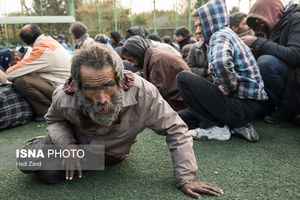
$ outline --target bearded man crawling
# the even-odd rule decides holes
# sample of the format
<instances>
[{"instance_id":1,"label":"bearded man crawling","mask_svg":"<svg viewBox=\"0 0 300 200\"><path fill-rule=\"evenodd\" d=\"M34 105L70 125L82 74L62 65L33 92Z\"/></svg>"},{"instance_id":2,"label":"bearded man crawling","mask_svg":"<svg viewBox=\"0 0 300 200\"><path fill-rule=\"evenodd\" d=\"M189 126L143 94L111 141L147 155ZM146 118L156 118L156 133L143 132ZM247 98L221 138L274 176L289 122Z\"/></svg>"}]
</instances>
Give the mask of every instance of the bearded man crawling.
<instances>
[{"instance_id":1,"label":"bearded man crawling","mask_svg":"<svg viewBox=\"0 0 300 200\"><path fill-rule=\"evenodd\" d=\"M177 186L186 194L196 198L200 197L200 193L217 196L223 193L220 189L213 185L195 180L198 168L193 149L193 140L186 125L176 113L161 96L156 87L144 79L128 71L123 71L123 63L120 57L112 50L100 44L93 44L77 51L72 60L71 77L64 86L58 87L53 94L52 104L45 116L48 124L47 129L49 136L35 138L26 143L25 149L38 149L50 144L60 149L77 149L80 144L101 144L105 146L104 153L105 165L114 165L124 160L130 151L131 145L137 141L137 135L146 128L150 128L158 134L165 136L171 154L173 167ZM80 179L83 175L82 161L73 157L53 160L47 163L49 170L36 168L19 169L25 173L36 173L40 181L55 184L65 179L70 180L75 179L75 173ZM51 170L51 166L61 166L60 170Z\"/></svg>"}]
</instances>

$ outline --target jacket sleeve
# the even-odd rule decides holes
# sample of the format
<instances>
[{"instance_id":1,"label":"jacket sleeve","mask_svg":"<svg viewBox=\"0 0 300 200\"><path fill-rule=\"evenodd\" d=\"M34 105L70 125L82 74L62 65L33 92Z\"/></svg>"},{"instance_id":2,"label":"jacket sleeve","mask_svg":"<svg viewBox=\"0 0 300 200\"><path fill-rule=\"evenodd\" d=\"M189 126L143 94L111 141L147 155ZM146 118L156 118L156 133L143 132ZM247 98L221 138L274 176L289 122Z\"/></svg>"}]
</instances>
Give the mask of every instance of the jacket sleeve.
<instances>
[{"instance_id":1,"label":"jacket sleeve","mask_svg":"<svg viewBox=\"0 0 300 200\"><path fill-rule=\"evenodd\" d=\"M7 78L9 81L13 81L15 78L28 74L35 72L40 72L44 70L44 68L48 67L50 65L51 61L49 59L48 60L44 54L46 50L46 48L39 47L35 47L31 53L29 57L19 62L15 65L8 68L6 72L7 76Z\"/></svg>"},{"instance_id":2,"label":"jacket sleeve","mask_svg":"<svg viewBox=\"0 0 300 200\"><path fill-rule=\"evenodd\" d=\"M47 130L51 138L53 143L60 148L63 149L69 144L71 143L75 143L76 145L76 140L75 140L70 122L65 119L64 114L65 111L61 106L63 100L63 96L65 95L62 89L62 87L58 87L54 92L53 94L53 98L52 103L45 117L47 121L48 125Z\"/></svg>"},{"instance_id":3,"label":"jacket sleeve","mask_svg":"<svg viewBox=\"0 0 300 200\"><path fill-rule=\"evenodd\" d=\"M146 98L146 104L148 112L145 118L146 126L154 131L160 135L166 136L166 141L171 154L173 169L176 178L176 182L178 187L182 187L186 183L191 180L195 180L198 168L196 160L193 149L193 141L192 137L188 133L188 129L185 123L181 119L178 115L161 96L156 88L151 84L149 84L148 88L151 88L152 93L148 92Z\"/></svg>"},{"instance_id":4,"label":"jacket sleeve","mask_svg":"<svg viewBox=\"0 0 300 200\"><path fill-rule=\"evenodd\" d=\"M222 35L218 35L210 40L210 50L209 54L210 58L209 63L209 67L213 74L215 75L216 79L216 84L218 85L222 85L225 91L231 94L237 89L238 82L237 81L237 75L234 69L233 56L233 50L234 48L227 37Z\"/></svg>"},{"instance_id":5,"label":"jacket sleeve","mask_svg":"<svg viewBox=\"0 0 300 200\"><path fill-rule=\"evenodd\" d=\"M152 70L151 71L149 75L149 82L150 82L154 85L155 85L158 90L163 97L166 97L167 95L167 83L164 82L164 80L167 80L162 76L167 76L162 72L166 71L162 68L164 68L163 63L159 60L150 64L153 66L150 66Z\"/></svg>"},{"instance_id":6,"label":"jacket sleeve","mask_svg":"<svg viewBox=\"0 0 300 200\"><path fill-rule=\"evenodd\" d=\"M287 44L284 46L267 39L259 37L253 44L252 46L257 56L266 55L272 55L282 60L290 66L293 67L299 67L300 59L300 19L299 14L297 15L295 14L294 16L289 19L291 19L289 27L290 27L287 37L288 39Z\"/></svg>"},{"instance_id":7,"label":"jacket sleeve","mask_svg":"<svg viewBox=\"0 0 300 200\"><path fill-rule=\"evenodd\" d=\"M204 52L194 44L191 48L189 52L189 54L187 64L190 68L192 72L200 76L204 76L205 60Z\"/></svg>"}]
</instances>

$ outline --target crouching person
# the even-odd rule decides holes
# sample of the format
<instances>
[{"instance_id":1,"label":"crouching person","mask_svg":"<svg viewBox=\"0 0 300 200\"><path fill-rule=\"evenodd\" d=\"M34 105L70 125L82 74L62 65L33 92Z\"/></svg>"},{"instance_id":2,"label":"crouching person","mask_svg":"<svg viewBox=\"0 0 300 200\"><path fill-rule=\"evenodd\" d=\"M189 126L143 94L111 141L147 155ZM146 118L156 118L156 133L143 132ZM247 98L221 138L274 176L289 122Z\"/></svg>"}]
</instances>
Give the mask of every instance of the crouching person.
<instances>
[{"instance_id":1,"label":"crouching person","mask_svg":"<svg viewBox=\"0 0 300 200\"><path fill-rule=\"evenodd\" d=\"M123 71L122 59L112 50L108 49L100 44L93 44L85 49L79 50L72 60L71 74L76 83L75 85L66 85L55 90L52 104L45 116L48 124L48 129L49 136L32 140L25 148L31 149L35 146L39 148L43 148L44 144L53 144L57 147L63 149L76 149L79 144L101 144L105 145L105 164L111 165L121 162L130 151L131 145L136 142L137 136L143 129L150 128L159 134L166 136L167 143L172 155L173 170L176 177L177 185L184 193L194 197L199 197L201 193L217 196L223 192L215 186L201 182L195 180L197 169L197 165L193 150L193 142L186 125L177 114L161 96L156 87L142 78L127 71ZM63 176L71 181L74 177L75 170L81 178L82 174L77 158L73 162L61 160L62 170L52 171L35 169L33 171L37 173L41 181L53 183L53 179L57 182L62 180Z\"/></svg>"},{"instance_id":2,"label":"crouching person","mask_svg":"<svg viewBox=\"0 0 300 200\"><path fill-rule=\"evenodd\" d=\"M201 77L189 72L181 72L177 77L177 82L180 93L189 109L180 111L179 114L192 130L188 132L196 139L206 139L229 140L231 136L230 128L233 128L233 132L244 137L248 140L253 142L257 141L259 137L250 122L260 115L264 115L264 101L268 98L264 89L264 84L254 57L250 50L234 32L227 26L229 22L225 2L224 0L212 0L192 13L197 29L196 33L202 33L209 50L208 53L208 63L211 73L215 78L214 84ZM216 11L215 7L219 7Z\"/></svg>"}]
</instances>

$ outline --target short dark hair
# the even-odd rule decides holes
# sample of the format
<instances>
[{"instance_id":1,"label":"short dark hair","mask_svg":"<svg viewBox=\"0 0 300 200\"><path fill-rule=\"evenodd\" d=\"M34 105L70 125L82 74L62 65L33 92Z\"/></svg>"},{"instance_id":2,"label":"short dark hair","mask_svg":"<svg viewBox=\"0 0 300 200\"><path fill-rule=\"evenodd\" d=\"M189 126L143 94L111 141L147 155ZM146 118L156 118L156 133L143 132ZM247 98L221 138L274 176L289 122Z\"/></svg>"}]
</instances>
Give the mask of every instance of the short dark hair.
<instances>
[{"instance_id":1,"label":"short dark hair","mask_svg":"<svg viewBox=\"0 0 300 200\"><path fill-rule=\"evenodd\" d=\"M190 37L190 33L187 27L183 26L179 27L175 30L175 35L179 36L180 35L184 37Z\"/></svg>"},{"instance_id":2,"label":"short dark hair","mask_svg":"<svg viewBox=\"0 0 300 200\"><path fill-rule=\"evenodd\" d=\"M242 20L246 17L247 17L247 14L240 12L235 13L231 14L229 18L230 24L230 28L232 28L232 26L239 27L240 24Z\"/></svg>"},{"instance_id":3,"label":"short dark hair","mask_svg":"<svg viewBox=\"0 0 300 200\"><path fill-rule=\"evenodd\" d=\"M162 42L161 38L157 35L155 34L150 34L146 37L149 39L155 41Z\"/></svg>"},{"instance_id":4,"label":"short dark hair","mask_svg":"<svg viewBox=\"0 0 300 200\"><path fill-rule=\"evenodd\" d=\"M38 37L43 34L39 26L35 24L28 24L21 28L20 33L20 37L24 43L25 42L28 46L29 45L33 44Z\"/></svg>"},{"instance_id":5,"label":"short dark hair","mask_svg":"<svg viewBox=\"0 0 300 200\"><path fill-rule=\"evenodd\" d=\"M120 85L120 82L123 76L123 69L124 69L122 60L118 54L113 50L108 48L104 45L100 43L94 43L87 45L85 48L77 50L75 53L75 55L72 59L71 68L71 75L73 79L77 81L78 88L81 89L82 84L81 81L80 74L80 70L83 65L98 70L100 70L110 66L113 68L115 74L116 80L117 85Z\"/></svg>"},{"instance_id":6,"label":"short dark hair","mask_svg":"<svg viewBox=\"0 0 300 200\"><path fill-rule=\"evenodd\" d=\"M86 24L85 26L84 24L80 22L76 22L74 23L73 23L70 29L71 33L75 36L76 39L82 38L81 37L86 34L87 30Z\"/></svg>"}]
</instances>

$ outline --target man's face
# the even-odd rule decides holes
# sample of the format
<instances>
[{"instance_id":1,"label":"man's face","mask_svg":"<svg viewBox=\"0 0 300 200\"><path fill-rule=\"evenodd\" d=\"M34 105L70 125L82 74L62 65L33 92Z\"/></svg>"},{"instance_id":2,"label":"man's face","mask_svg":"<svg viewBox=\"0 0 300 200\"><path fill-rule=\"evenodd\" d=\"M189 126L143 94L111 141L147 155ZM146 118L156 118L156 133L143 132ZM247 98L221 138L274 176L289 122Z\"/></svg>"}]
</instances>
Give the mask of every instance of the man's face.
<instances>
[{"instance_id":1,"label":"man's face","mask_svg":"<svg viewBox=\"0 0 300 200\"><path fill-rule=\"evenodd\" d=\"M142 65L143 64L139 63L139 61L134 58L130 56L124 55L124 57L130 64L132 66L140 68Z\"/></svg>"},{"instance_id":2,"label":"man's face","mask_svg":"<svg viewBox=\"0 0 300 200\"><path fill-rule=\"evenodd\" d=\"M185 38L181 35L177 35L175 34L174 36L176 41L178 42L184 39Z\"/></svg>"},{"instance_id":3,"label":"man's face","mask_svg":"<svg viewBox=\"0 0 300 200\"><path fill-rule=\"evenodd\" d=\"M112 44L116 44L117 43L113 37L110 37L110 40Z\"/></svg>"},{"instance_id":4,"label":"man's face","mask_svg":"<svg viewBox=\"0 0 300 200\"><path fill-rule=\"evenodd\" d=\"M246 22L247 18L248 17L244 17L241 21L237 30L237 33L240 34L245 32L249 30L250 29L247 24Z\"/></svg>"},{"instance_id":5,"label":"man's face","mask_svg":"<svg viewBox=\"0 0 300 200\"><path fill-rule=\"evenodd\" d=\"M202 28L201 23L199 15L198 17L194 17L194 25L196 29L195 34L196 35L203 40L204 40L204 37Z\"/></svg>"},{"instance_id":6,"label":"man's face","mask_svg":"<svg viewBox=\"0 0 300 200\"><path fill-rule=\"evenodd\" d=\"M102 126L109 126L116 120L121 109L122 104L123 100L123 95L124 91L116 86L115 75L113 68L109 66L101 70L97 70L87 66L82 66L80 70L80 74L82 85L81 89L78 89L76 92L77 105L82 112L86 115L94 122Z\"/></svg>"},{"instance_id":7,"label":"man's face","mask_svg":"<svg viewBox=\"0 0 300 200\"><path fill-rule=\"evenodd\" d=\"M269 34L267 33L269 33L269 29L266 23L260 19L255 19L255 25L252 29L257 33Z\"/></svg>"}]
</instances>

